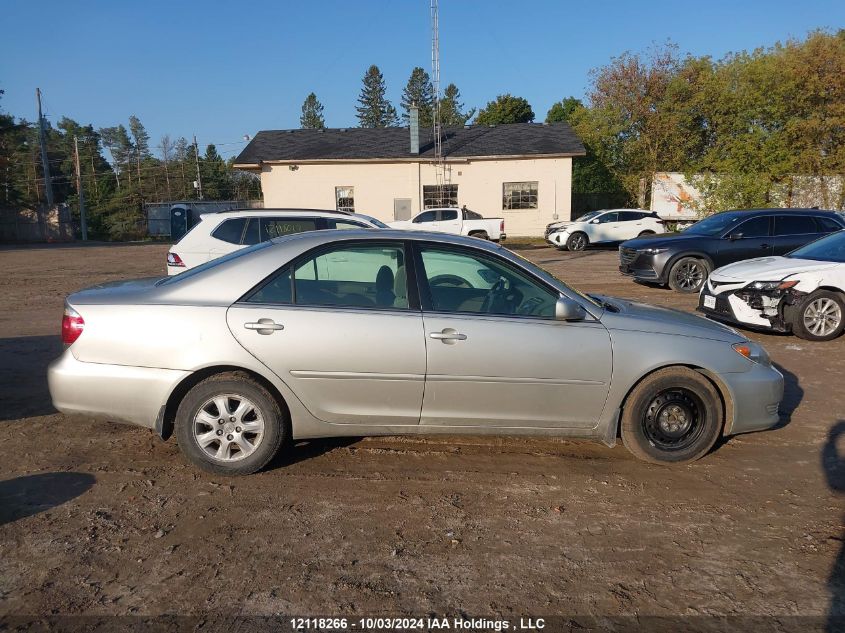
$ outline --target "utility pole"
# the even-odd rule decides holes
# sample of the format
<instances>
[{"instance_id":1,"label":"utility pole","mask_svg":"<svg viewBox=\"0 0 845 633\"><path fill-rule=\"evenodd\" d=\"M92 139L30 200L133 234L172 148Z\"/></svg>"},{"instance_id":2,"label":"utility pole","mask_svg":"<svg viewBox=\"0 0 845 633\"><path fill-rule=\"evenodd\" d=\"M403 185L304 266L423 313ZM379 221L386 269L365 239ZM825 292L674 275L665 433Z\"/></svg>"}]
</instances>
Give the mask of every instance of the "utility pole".
<instances>
[{"instance_id":1,"label":"utility pole","mask_svg":"<svg viewBox=\"0 0 845 633\"><path fill-rule=\"evenodd\" d=\"M193 137L194 142L195 152L196 171L197 177L197 186L198 190L199 200L203 200L203 196L201 176L199 162L198 146L197 141L195 133Z\"/></svg>"},{"instance_id":2,"label":"utility pole","mask_svg":"<svg viewBox=\"0 0 845 633\"><path fill-rule=\"evenodd\" d=\"M79 205L80 221L81 232L83 241L87 241L88 237L87 230L87 222L84 196L84 192L82 184L81 169L78 148L78 140L76 136L74 136L74 150L77 188Z\"/></svg>"},{"instance_id":3,"label":"utility pole","mask_svg":"<svg viewBox=\"0 0 845 633\"><path fill-rule=\"evenodd\" d=\"M40 88L36 88L36 93L38 108L39 130L39 139L44 177L44 181L47 205L50 210L53 206L53 194L49 163L46 144L44 118L42 114L41 93Z\"/></svg>"}]
</instances>

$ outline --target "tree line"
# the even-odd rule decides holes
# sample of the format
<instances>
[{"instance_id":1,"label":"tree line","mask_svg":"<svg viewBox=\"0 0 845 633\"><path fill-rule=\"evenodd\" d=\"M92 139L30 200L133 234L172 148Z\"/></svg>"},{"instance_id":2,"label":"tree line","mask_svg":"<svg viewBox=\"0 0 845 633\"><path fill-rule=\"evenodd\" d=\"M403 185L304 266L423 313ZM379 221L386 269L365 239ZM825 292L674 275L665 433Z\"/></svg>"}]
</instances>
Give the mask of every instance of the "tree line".
<instances>
[{"instance_id":1,"label":"tree line","mask_svg":"<svg viewBox=\"0 0 845 633\"><path fill-rule=\"evenodd\" d=\"M76 187L75 140L78 145L79 165L88 218L89 234L98 239L131 239L145 236L143 203L174 200L197 200L200 194L194 186L198 168L205 200L247 200L261 198L260 183L255 175L232 169L233 159L223 160L214 144L207 145L204 153L197 154L198 148L184 137L174 138L164 134L154 147L140 119L134 115L129 117L127 123L99 129L62 116L55 127L47 120L45 139L54 199L58 203L67 203L78 221L78 195ZM0 208L34 208L45 203L45 178L40 151L38 124L0 111L0 179L4 183L0 195Z\"/></svg>"},{"instance_id":2,"label":"tree line","mask_svg":"<svg viewBox=\"0 0 845 633\"><path fill-rule=\"evenodd\" d=\"M647 204L655 172L681 172L701 191L700 211L787 205L797 181L820 187L826 207L845 209L845 29L834 33L815 31L804 37L747 52L732 53L718 60L708 56L681 55L675 44L658 45L643 53L624 53L591 73L586 99L567 97L551 106L544 120L548 123L564 121L570 124L585 144L587 156L575 159L573 167L573 193L609 193L631 205ZM450 83L440 100L443 127L533 122L536 116L527 99L509 94L500 95L482 108L464 111L458 88ZM356 110L360 127L386 127L401 124L395 109L387 99L384 79L377 66L371 66L365 74ZM431 127L435 99L429 75L420 67L413 69L401 96L402 121L407 124L411 103L419 107L421 127ZM312 92L303 104L301 127L325 127L322 106ZM826 189L818 183L831 176L835 187Z\"/></svg>"},{"instance_id":3,"label":"tree line","mask_svg":"<svg viewBox=\"0 0 845 633\"><path fill-rule=\"evenodd\" d=\"M573 193L616 194L632 205L647 200L654 173L665 171L683 172L702 193L702 211L775 206L788 199L797 176L811 183L845 178L845 29L834 33L820 31L768 47L730 54L720 59L682 54L671 42L640 53L624 53L591 72L586 98L566 97L547 110L546 123L568 122L585 144L587 155L573 162ZM261 194L257 176L232 169L233 159L224 160L212 144L202 154L184 137L162 136L154 147L141 121L132 115L125 124L97 129L62 116L55 127L47 123L46 143L56 202L67 202L77 212L73 138L78 139L80 164L91 232L96 237L124 238L137 235L143 202L198 198L194 183L199 165L205 199L257 199ZM32 207L43 203L44 185L36 124L0 111L0 207ZM428 72L418 66L412 70L397 109L387 100L385 79L375 64L366 70L355 110L360 126L377 128L407 124L412 104L419 109L421 129L432 126L436 99ZM443 127L533 122L536 114L525 97L502 94L479 109L466 109L457 86L450 82L439 99ZM302 103L301 128L325 128L324 108L313 92ZM845 186L832 189L824 206L845 208Z\"/></svg>"}]
</instances>

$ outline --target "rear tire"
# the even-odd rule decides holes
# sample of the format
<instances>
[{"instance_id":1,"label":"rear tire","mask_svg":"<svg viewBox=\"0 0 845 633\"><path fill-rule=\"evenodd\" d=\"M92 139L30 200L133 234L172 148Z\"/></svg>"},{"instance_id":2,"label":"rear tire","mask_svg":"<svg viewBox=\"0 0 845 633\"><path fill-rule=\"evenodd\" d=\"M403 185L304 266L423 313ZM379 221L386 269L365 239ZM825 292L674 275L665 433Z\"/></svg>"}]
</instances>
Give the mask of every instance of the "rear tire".
<instances>
[{"instance_id":1,"label":"rear tire","mask_svg":"<svg viewBox=\"0 0 845 633\"><path fill-rule=\"evenodd\" d=\"M181 451L195 465L208 472L221 475L242 475L254 473L264 467L277 453L283 442L290 437L288 421L278 402L268 390L240 371L212 376L194 386L183 398L177 410L175 424L176 437Z\"/></svg>"},{"instance_id":2,"label":"rear tire","mask_svg":"<svg viewBox=\"0 0 845 633\"><path fill-rule=\"evenodd\" d=\"M684 293L690 293L699 292L706 280L710 272L710 266L705 260L694 257L682 257L671 267L668 279L668 285L673 290Z\"/></svg>"},{"instance_id":3,"label":"rear tire","mask_svg":"<svg viewBox=\"0 0 845 633\"><path fill-rule=\"evenodd\" d=\"M489 241L489 236L487 232L485 231L474 231L476 232L469 233L469 236Z\"/></svg>"},{"instance_id":4,"label":"rear tire","mask_svg":"<svg viewBox=\"0 0 845 633\"><path fill-rule=\"evenodd\" d=\"M805 340L814 341L827 341L839 337L845 328L845 302L839 293L823 290L818 290L804 297L795 307L792 311L792 329L796 336Z\"/></svg>"},{"instance_id":5,"label":"rear tire","mask_svg":"<svg viewBox=\"0 0 845 633\"><path fill-rule=\"evenodd\" d=\"M701 458L712 448L722 431L724 419L724 408L722 398L713 384L700 373L686 367L668 367L652 373L637 384L625 400L621 418L621 434L624 445L637 458L654 464L686 464Z\"/></svg>"},{"instance_id":6,"label":"rear tire","mask_svg":"<svg viewBox=\"0 0 845 633\"><path fill-rule=\"evenodd\" d=\"M584 233L579 231L571 234L567 240L566 245L568 250L576 252L585 250L589 244L589 237Z\"/></svg>"}]
</instances>

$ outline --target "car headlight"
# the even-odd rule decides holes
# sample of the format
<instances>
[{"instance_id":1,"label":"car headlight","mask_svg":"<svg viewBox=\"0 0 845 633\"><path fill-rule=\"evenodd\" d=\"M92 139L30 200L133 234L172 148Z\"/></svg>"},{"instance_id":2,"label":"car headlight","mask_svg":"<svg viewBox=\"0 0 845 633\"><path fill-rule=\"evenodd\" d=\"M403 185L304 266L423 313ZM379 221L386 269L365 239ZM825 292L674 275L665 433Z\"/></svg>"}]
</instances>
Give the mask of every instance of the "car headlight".
<instances>
[{"instance_id":1,"label":"car headlight","mask_svg":"<svg viewBox=\"0 0 845 633\"><path fill-rule=\"evenodd\" d=\"M650 248L638 249L638 253L653 255L665 252L669 249L666 247L652 247Z\"/></svg>"},{"instance_id":2,"label":"car headlight","mask_svg":"<svg viewBox=\"0 0 845 633\"><path fill-rule=\"evenodd\" d=\"M751 283L746 286L747 289L767 291L774 290L786 290L791 288L798 284L798 280L791 280L789 281L756 281Z\"/></svg>"},{"instance_id":3,"label":"car headlight","mask_svg":"<svg viewBox=\"0 0 845 633\"><path fill-rule=\"evenodd\" d=\"M736 343L731 346L736 352L751 361L763 365L770 365L771 363L770 357L763 347L751 341L744 341L746 342Z\"/></svg>"}]
</instances>

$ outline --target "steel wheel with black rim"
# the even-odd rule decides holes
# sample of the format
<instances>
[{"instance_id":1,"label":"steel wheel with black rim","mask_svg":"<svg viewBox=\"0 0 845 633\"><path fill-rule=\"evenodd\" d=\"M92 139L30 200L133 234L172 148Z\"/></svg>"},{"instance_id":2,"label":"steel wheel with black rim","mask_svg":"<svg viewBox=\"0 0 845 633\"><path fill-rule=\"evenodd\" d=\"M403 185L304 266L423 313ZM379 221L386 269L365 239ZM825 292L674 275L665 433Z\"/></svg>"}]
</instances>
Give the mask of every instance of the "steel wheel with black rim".
<instances>
[{"instance_id":1,"label":"steel wheel with black rim","mask_svg":"<svg viewBox=\"0 0 845 633\"><path fill-rule=\"evenodd\" d=\"M625 446L638 458L654 463L688 463L705 455L712 447L722 430L724 406L720 394L711 381L700 373L687 367L671 367L656 371L643 379L630 393L624 404L621 421L622 437Z\"/></svg>"},{"instance_id":2,"label":"steel wheel with black rim","mask_svg":"<svg viewBox=\"0 0 845 633\"><path fill-rule=\"evenodd\" d=\"M698 292L701 288L708 276L710 271L709 267L706 261L695 257L683 257L674 264L670 271L668 281L670 288L676 291L687 293Z\"/></svg>"},{"instance_id":3,"label":"steel wheel with black rim","mask_svg":"<svg viewBox=\"0 0 845 633\"><path fill-rule=\"evenodd\" d=\"M176 433L180 449L193 463L210 472L229 475L248 474L263 468L278 451L284 439L288 436L287 421L276 399L262 386L240 372L215 375L195 385L185 396L176 413Z\"/></svg>"},{"instance_id":4,"label":"steel wheel with black rim","mask_svg":"<svg viewBox=\"0 0 845 633\"><path fill-rule=\"evenodd\" d=\"M574 232L567 240L566 245L569 251L582 251L586 249L589 244L589 238L584 232Z\"/></svg>"},{"instance_id":5,"label":"steel wheel with black rim","mask_svg":"<svg viewBox=\"0 0 845 633\"><path fill-rule=\"evenodd\" d=\"M827 341L840 336L845 328L845 302L839 293L825 290L819 290L806 296L792 312L792 324L793 332L801 338L814 341Z\"/></svg>"}]
</instances>

